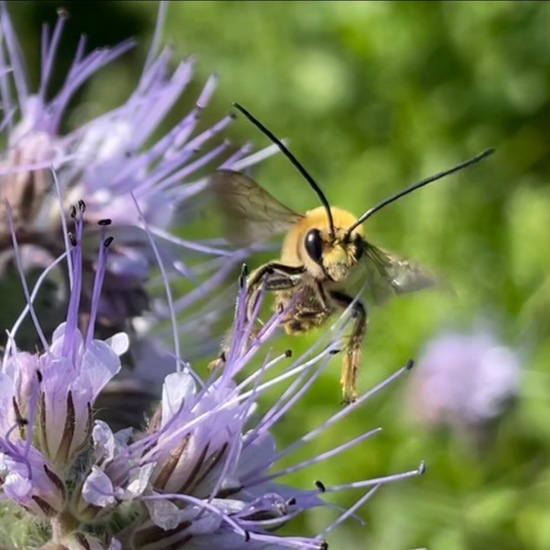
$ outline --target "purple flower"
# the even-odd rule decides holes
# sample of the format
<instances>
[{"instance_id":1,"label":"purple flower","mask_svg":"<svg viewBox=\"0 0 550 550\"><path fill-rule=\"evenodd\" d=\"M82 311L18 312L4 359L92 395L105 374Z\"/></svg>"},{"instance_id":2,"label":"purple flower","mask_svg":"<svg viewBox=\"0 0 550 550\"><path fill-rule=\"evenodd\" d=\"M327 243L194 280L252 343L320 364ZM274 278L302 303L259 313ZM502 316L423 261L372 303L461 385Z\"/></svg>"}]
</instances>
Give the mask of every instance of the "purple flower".
<instances>
[{"instance_id":1,"label":"purple flower","mask_svg":"<svg viewBox=\"0 0 550 550\"><path fill-rule=\"evenodd\" d=\"M81 41L64 85L53 100L46 100L48 84L65 18L63 11L53 33L44 33L40 87L36 95L29 92L19 48L4 4L0 4L0 94L9 146L2 158L0 246L18 271L27 305L8 334L0 375L0 513L15 510L32 526L40 518L46 527L36 545L46 549L165 549L171 548L226 549L327 548L326 537L347 518L358 519L356 512L382 485L422 474L423 466L404 473L332 486L292 487L284 476L307 469L365 442L381 430L373 429L321 454L285 467L289 456L361 407L369 398L408 372L409 364L367 393L335 414L284 450L278 449L272 432L282 418L292 417L295 405L312 389L343 342L349 311L302 356L292 360L290 352L271 358L265 347L286 313L280 311L257 332L243 305L247 285L242 277L232 337L227 349L225 366L203 381L182 357L178 347L179 333L196 335L215 307L203 311L196 305L215 291L248 251L232 252L212 242L190 243L169 234L178 211L207 184L198 171L212 164L241 170L271 153L271 149L249 158L247 146L229 154L227 143L200 154L201 147L231 122L227 116L209 130L196 134L198 115L213 93L215 78L207 83L192 112L150 148L144 145L185 88L193 72L190 60L169 71L170 51L151 52L136 90L123 105L64 136L58 131L70 98L83 82L130 47L131 42L85 55L85 43ZM139 344L147 349L155 374L163 373L162 399L144 431L119 430L97 418L98 397L121 369L120 357L129 348L134 355ZM148 302L145 286L151 267L160 266L175 343L173 353L143 340L136 344L115 328L142 313ZM276 534L284 524L291 533L293 519L320 507L330 507L330 494L354 489L360 495L355 505L339 513L323 532L310 537ZM39 312L36 303L49 278L59 270L66 278L66 311L60 325L49 330L51 306ZM206 281L176 302L172 303L169 282L174 273L207 277ZM24 320L30 321L36 333L32 353L18 348ZM212 257L193 272L184 264L180 250ZM257 403L269 391L278 390L279 398L264 411ZM192 324L177 325L177 313L193 307ZM259 355L262 367L248 375L244 369ZM30 289L25 275L32 271L37 279ZM18 526L5 522L6 537ZM155 42L165 13L162 5ZM119 399L118 407L127 408L128 401Z\"/></svg>"},{"instance_id":2,"label":"purple flower","mask_svg":"<svg viewBox=\"0 0 550 550\"><path fill-rule=\"evenodd\" d=\"M482 425L500 414L508 401L517 393L521 378L521 365L519 357L514 351L500 343L492 334L485 332L479 332L471 334L448 333L440 335L429 344L421 356L408 386L408 396L409 406L414 416L421 422L430 427L445 425L461 430Z\"/></svg>"},{"instance_id":3,"label":"purple flower","mask_svg":"<svg viewBox=\"0 0 550 550\"><path fill-rule=\"evenodd\" d=\"M136 342L121 372L104 390L102 407L113 425L124 425L128 416L138 426L153 399L157 399L167 369L150 369L146 360L158 345L150 338L150 327L156 328L167 308L150 298L151 273L161 260L170 277L188 276L196 287L173 305L177 315L189 315L183 336L195 345L188 347L187 359L210 353L217 345L211 327L228 311L230 300L206 301L249 253L245 250L230 250L225 242L189 241L175 236L171 231L188 217L191 200L205 189L210 172L218 167L242 170L277 152L274 146L252 155L249 144L235 150L227 140L217 147L209 144L231 124L233 116L224 116L209 129L199 130L202 110L208 105L218 82L214 75L207 81L194 106L167 134L151 144L153 134L187 88L193 76L195 62L191 57L173 67L173 52L168 48L158 51L167 4L161 2L153 45L136 88L123 104L69 132L60 132L70 100L84 83L135 45L131 39L111 48L86 52L85 37L80 39L73 62L59 91L50 99L49 84L68 14L61 9L55 29L43 28L40 83L36 92L30 89L22 55L5 3L0 2L0 98L3 118L0 127L6 134L8 146L0 156L0 197L9 203L20 248L21 263L27 276L33 280L64 251L63 228L69 205L79 200L85 200L87 229L84 235L79 327L86 331L95 277L95 248L100 230L97 221L112 219L110 234L115 237L107 262L102 290L96 305L96 335L107 338L125 329ZM43 331L49 339L61 321L70 294L65 274L61 270L42 287L45 314L41 318ZM6 279L13 260L10 229L5 219L4 202L0 200L0 278ZM26 350L34 350L34 332L20 329L19 345ZM4 310L1 317L9 327L18 310ZM119 404L124 400L132 403L121 410L109 406L112 400ZM157 256L150 247L150 236L156 241Z\"/></svg>"},{"instance_id":4,"label":"purple flower","mask_svg":"<svg viewBox=\"0 0 550 550\"><path fill-rule=\"evenodd\" d=\"M381 431L373 429L348 442L286 468L279 466L281 460L347 417L373 395L409 371L408 365L288 447L278 451L271 431L315 385L333 355L339 351L349 316L343 316L305 355L291 361L291 353L264 359L261 369L243 377L243 370L255 355L265 355L265 344L277 329L285 312L277 313L257 334L252 332L255 316L245 322L244 296L247 290L242 278L233 334L224 368L204 382L176 353L176 368L164 381L162 400L143 434L127 429L114 433L104 421L92 422L97 395L120 368L119 355L127 349L128 338L122 333L104 342L93 337L100 293L112 240L107 222L100 223L100 244L87 331L82 334L77 325L83 279L84 204L72 210L71 247L50 266L31 292L23 278L23 287L29 303L23 314L32 318L44 350L34 354L18 351L15 343L20 319L12 329L0 374L0 491L5 503L25 510L31 519L37 517L50 522L51 537L45 548L126 548L159 550L172 547L236 549L293 548L326 549L325 536L362 506L384 484L420 475L423 466L405 473L328 487L319 482L310 488L295 488L283 482L286 474L298 472L357 446ZM41 284L54 267L65 259L70 266L71 294L66 319L47 342L32 304ZM355 505L344 511L321 533L311 538L276 534L277 528L318 507L331 506L324 499L334 492L356 490L362 494ZM257 405L258 398L272 388L279 388L279 399L264 412ZM20 251L14 236L14 253L21 275ZM88 538L91 526L99 539Z\"/></svg>"},{"instance_id":5,"label":"purple flower","mask_svg":"<svg viewBox=\"0 0 550 550\"><path fill-rule=\"evenodd\" d=\"M242 169L258 162L275 151L273 147L250 157L249 145L233 151L228 141L208 149L210 141L226 129L234 117L226 116L209 129L197 132L202 110L208 105L216 86L216 76L209 79L196 101L195 107L162 138L150 145L151 136L186 89L193 76L195 61L190 58L171 68L173 54L169 48L157 52L167 5L161 1L155 39L136 89L122 105L66 134L59 130L70 100L78 89L97 72L134 47L131 39L116 46L86 53L86 42L83 36L79 42L72 65L56 97L48 99L49 83L68 14L60 9L58 23L52 31L44 27L42 39L40 86L36 92L31 91L16 35L9 18L6 3L0 5L0 95L3 117L0 128L7 133L8 147L0 158L0 194L10 202L19 243L33 252L26 255L26 269L43 268L63 251L62 236L63 213L74 201L84 200L87 206L87 221L91 226L103 219L113 219L111 234L117 237L109 258L103 291L98 304L98 322L107 329L108 335L125 326L125 322L148 308L149 301L145 286L156 263L141 221L141 216L158 243L164 263L177 273L189 276L192 272L183 261L190 255L207 255L231 265L231 252L222 246L204 242L189 242L170 233L171 229L182 222L181 212L187 200L201 192L206 186L208 171L216 167ZM94 276L92 244L85 244L82 309L89 310ZM0 250L10 246L10 232L5 222L0 228ZM93 244L97 236L95 230L88 230L86 240ZM216 274L220 265L209 264L210 272ZM58 184L53 185L51 167L55 170ZM130 192L140 207L135 207Z\"/></svg>"},{"instance_id":6,"label":"purple flower","mask_svg":"<svg viewBox=\"0 0 550 550\"><path fill-rule=\"evenodd\" d=\"M65 513L69 498L70 471L76 460L91 444L92 407L100 391L120 368L119 355L127 349L128 340L125 334L120 334L105 342L93 338L93 327L97 311L97 297L106 268L107 254L110 239L103 240L97 262L95 300L89 313L91 329L83 336L77 326L82 272L82 241L83 223L81 211L78 216L75 209L74 248L68 253L72 267L72 293L65 322L55 331L51 342L46 341L31 303L40 285L30 293L25 282L23 287L30 303L23 315L30 314L35 322L38 335L44 346L43 352L33 354L17 351L15 340L22 316L10 333L0 372L0 490L4 500L21 507L34 516L54 522ZM18 246L14 236L14 254L21 274L23 273ZM9 225L13 229L13 217L7 209Z\"/></svg>"},{"instance_id":7,"label":"purple flower","mask_svg":"<svg viewBox=\"0 0 550 550\"><path fill-rule=\"evenodd\" d=\"M18 505L37 518L46 519L54 517L62 512L66 504L67 493L62 476L56 468L47 460L45 456L33 447L27 445L21 441L15 442L9 440L9 433L3 432L0 441L0 485L2 494L5 498Z\"/></svg>"},{"instance_id":8,"label":"purple flower","mask_svg":"<svg viewBox=\"0 0 550 550\"><path fill-rule=\"evenodd\" d=\"M289 358L289 353L265 361L262 368L238 383L234 380L254 355L258 354L279 325L281 314L274 316L248 346L252 326L244 322L244 308L239 305L235 324L236 328L224 370L203 383L187 364L165 378L162 400L143 437L131 442L128 432L114 435L105 423L97 423L94 429L94 461L74 500L75 513L79 519L92 521L114 513L118 506L138 501L146 505L134 524L115 536L128 548L169 548L176 544L180 548L326 548L323 536L355 512L355 508L345 512L319 536L311 538L275 535L273 531L299 515L321 506L328 506L323 497L333 492L356 489L364 492L357 505L357 509L383 484L418 475L424 467L406 473L333 487L325 487L320 483L308 490L294 488L281 482L285 474L302 470L359 444L380 431L375 429L321 455L277 471L279 461L353 412L371 396L406 372L407 366L353 404L341 410L322 425L285 450L277 451L271 431L281 418L291 415L293 406L310 390L339 346L345 321L338 325L306 355L291 362L277 376L271 373ZM269 411L260 414L255 400L271 387L281 387L281 397Z\"/></svg>"}]
</instances>

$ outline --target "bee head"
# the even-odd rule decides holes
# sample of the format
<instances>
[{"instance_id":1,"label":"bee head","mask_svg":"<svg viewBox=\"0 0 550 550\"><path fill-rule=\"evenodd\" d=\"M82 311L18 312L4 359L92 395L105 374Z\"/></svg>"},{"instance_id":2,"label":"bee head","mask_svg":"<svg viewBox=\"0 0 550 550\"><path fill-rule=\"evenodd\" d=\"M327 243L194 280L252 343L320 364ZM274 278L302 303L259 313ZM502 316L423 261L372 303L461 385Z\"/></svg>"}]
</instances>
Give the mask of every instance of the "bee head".
<instances>
[{"instance_id":1,"label":"bee head","mask_svg":"<svg viewBox=\"0 0 550 550\"><path fill-rule=\"evenodd\" d=\"M299 256L310 273L319 279L329 279L335 282L344 281L348 276L350 271L359 260L363 251L363 243L362 228L358 227L352 234L347 234L347 227L357 219L347 211L332 207L331 209L335 224L332 232L328 225L325 210L321 207L307 213L305 217Z\"/></svg>"},{"instance_id":2,"label":"bee head","mask_svg":"<svg viewBox=\"0 0 550 550\"><path fill-rule=\"evenodd\" d=\"M494 149L489 149L466 161L413 184L389 197L372 207L357 219L347 211L332 207L319 186L283 142L279 139L258 120L239 104L233 104L241 112L280 149L301 174L320 200L322 207L309 212L287 235L284 248L290 250L293 257L297 257L316 279L329 279L335 282L345 280L351 269L358 261L363 253L362 224L374 214L399 199L429 184L478 162L493 153ZM298 244L296 249L296 238L298 238Z\"/></svg>"}]
</instances>

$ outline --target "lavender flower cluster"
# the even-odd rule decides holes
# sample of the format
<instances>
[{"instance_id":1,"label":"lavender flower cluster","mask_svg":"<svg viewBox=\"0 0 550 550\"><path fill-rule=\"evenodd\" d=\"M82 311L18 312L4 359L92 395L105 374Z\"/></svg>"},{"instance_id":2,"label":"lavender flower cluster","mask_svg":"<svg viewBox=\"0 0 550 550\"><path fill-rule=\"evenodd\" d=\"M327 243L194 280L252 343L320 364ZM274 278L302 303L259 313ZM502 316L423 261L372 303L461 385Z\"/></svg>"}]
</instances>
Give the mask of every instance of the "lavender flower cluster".
<instances>
[{"instance_id":1,"label":"lavender flower cluster","mask_svg":"<svg viewBox=\"0 0 550 550\"><path fill-rule=\"evenodd\" d=\"M421 474L423 467L395 475L329 487L319 483L306 490L284 484L284 476L328 460L374 436L380 429L371 430L344 444L290 466L279 466L289 455L340 422L372 396L408 372L409 364L359 398L287 448L278 451L272 430L313 387L343 338L347 317L340 318L305 355L292 359L290 353L271 358L266 344L278 327L282 314L275 314L248 345L253 319L245 321L242 297L246 291L246 278L241 276L232 338L224 369L203 380L185 360L178 344L182 328L177 316L217 288L247 255L247 250L230 251L222 242L188 242L171 234L177 211L207 186L208 177L198 175L211 165L241 170L273 154L272 148L252 154L249 145L233 151L227 142L203 152L204 146L233 120L227 116L208 130L196 133L200 115L215 90L215 78L208 80L193 110L152 146L149 139L192 78L193 64L189 59L170 71L171 51L156 51L166 7L162 3L154 43L135 91L123 105L63 135L60 129L70 98L87 79L134 45L130 42L88 53L82 38L63 86L53 99L48 99L48 86L67 14L62 12L52 33L45 27L42 42L42 70L38 92L31 92L15 32L3 2L0 6L0 95L6 144L0 167L2 197L0 239L3 278L14 272L25 297L24 307L7 332L0 376L0 548L87 549L224 549L327 548L326 536L358 510L382 485ZM99 399L116 382L154 395L157 388L152 379L139 378L146 372L161 373L159 402L141 429L121 428L98 418ZM148 285L152 269L160 267L174 336L174 350L135 361L124 377L124 360L133 350L153 345L133 322L153 313ZM355 505L341 512L324 531L309 537L276 534L280 526L292 531L292 519L328 504L327 495L351 490L361 493ZM171 299L170 280L176 274L204 281L178 302ZM266 411L259 407L257 399L276 389L280 396ZM190 254L205 260L191 269L184 259ZM262 367L252 372L246 368L258 356ZM32 338L22 336L26 322L32 327ZM63 313L58 324L54 311Z\"/></svg>"}]
</instances>

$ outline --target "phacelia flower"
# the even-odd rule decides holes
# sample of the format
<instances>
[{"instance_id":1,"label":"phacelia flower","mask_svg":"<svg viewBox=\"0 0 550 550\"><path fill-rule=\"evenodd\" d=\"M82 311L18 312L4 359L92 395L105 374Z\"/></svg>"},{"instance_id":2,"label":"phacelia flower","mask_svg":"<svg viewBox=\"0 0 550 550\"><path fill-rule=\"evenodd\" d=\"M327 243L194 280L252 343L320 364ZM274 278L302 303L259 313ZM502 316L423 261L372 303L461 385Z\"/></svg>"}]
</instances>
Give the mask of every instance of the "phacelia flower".
<instances>
[{"instance_id":1,"label":"phacelia flower","mask_svg":"<svg viewBox=\"0 0 550 550\"><path fill-rule=\"evenodd\" d=\"M80 38L71 67L57 94L53 98L49 86L68 13L61 9L54 29L43 28L39 90L30 90L21 49L5 3L0 1L0 99L2 110L0 129L5 134L6 148L0 155L0 197L9 203L20 248L20 260L28 279L33 280L64 251L63 228L69 205L81 199L87 204L86 227L84 234L79 326L83 332L88 328L95 274L95 248L101 219L112 219L110 233L114 239L106 265L102 292L98 299L95 323L96 335L107 338L124 329L138 343L126 358L122 370L103 392L106 403L126 398L133 403L122 411L110 413L109 421L120 425L119 418L132 415L134 425L140 424L153 399L158 399L165 371L142 367L157 344L148 338L149 328L158 326L164 305L151 299L151 271L158 266L143 225L155 240L161 260L172 277L187 276L196 286L173 305L180 317L187 315L186 339L198 344L187 350L187 360L210 352L217 345L211 328L227 312L231 302L212 295L249 253L245 250L230 250L225 242L186 241L171 232L191 215L193 200L207 185L209 173L218 168L244 170L277 151L274 146L252 155L249 144L237 149L227 141L215 145L234 117L224 116L210 128L200 129L201 115L215 91L217 79L214 75L206 82L193 107L168 133L151 144L152 136L187 88L193 77L195 62L191 57L174 66L172 49L158 50L168 3L161 2L153 44L135 90L122 105L66 133L61 130L71 98L96 73L135 46L132 39L110 48L87 52L85 37ZM42 329L49 339L61 321L70 294L65 273L59 268L44 285L34 308L42 314ZM17 297L18 280L9 276L14 261L9 228L4 217L4 203L0 200L0 284ZM18 342L21 349L34 350L34 331L30 322L20 327ZM0 316L9 327L23 305L16 302L13 308L4 307ZM208 313L203 312L207 296Z\"/></svg>"},{"instance_id":2,"label":"phacelia flower","mask_svg":"<svg viewBox=\"0 0 550 550\"><path fill-rule=\"evenodd\" d=\"M198 132L199 115L214 91L216 78L208 80L193 109L163 137L149 146L151 135L185 89L193 73L193 60L186 60L171 71L171 50L157 51L166 4L162 3L153 46L135 91L124 104L70 132L59 131L70 100L78 88L98 70L131 48L132 41L87 54L84 39L79 43L73 63L59 92L50 100L49 82L67 13L62 11L54 31L43 31L40 88L30 93L20 49L4 3L0 3L0 96L7 146L0 159L0 268L15 267L26 305L8 333L0 370L0 548L54 550L270 549L284 548L327 549L326 537L343 521L358 518L357 511L382 485L422 474L423 465L408 472L328 486L319 481L297 488L284 479L362 444L380 431L377 427L311 458L288 465L292 453L343 422L369 399L410 370L409 364L346 407L335 404L336 413L285 449L279 449L273 431L282 419L292 417L297 403L313 389L334 354L339 353L349 317L348 311L302 356L292 360L290 352L272 358L266 346L286 312L279 312L256 331L257 311L245 315L246 278L242 276L232 336L227 347L225 365L203 380L187 361L190 354L179 349L180 336L202 340L196 336L213 313L218 296L209 301L208 310L198 306L215 293L248 251L231 251L218 242L187 242L170 234L181 210L206 186L211 166L242 170L275 151L274 147L250 157L248 146L231 151L227 142L200 152L232 122L226 116L211 128ZM120 374L123 359L144 350L151 362L146 367L163 381L161 401L142 431L115 428L98 417L106 402L99 399ZM175 349L166 351L159 342L136 341L120 330L149 308L146 284L152 268L159 266L167 300L166 319L170 319ZM292 535L292 520L319 507L331 507L330 494L356 490L360 497L348 510L340 510L324 531L308 537ZM200 281L190 293L172 302L169 282L178 273ZM54 279L58 283L59 300L38 302ZM130 379L119 378L135 395L148 389ZM193 253L209 258L190 269L186 260ZM191 309L194 316L179 325L178 312ZM264 409L258 398L265 402L274 390L279 397ZM122 391L115 406L126 410L128 401ZM247 369L254 357L261 359L259 370ZM149 311L151 324L158 322L158 310ZM277 534L284 524L287 535Z\"/></svg>"},{"instance_id":3,"label":"phacelia flower","mask_svg":"<svg viewBox=\"0 0 550 550\"><path fill-rule=\"evenodd\" d=\"M55 263L66 257L71 267L72 291L65 320L54 332L50 343L46 339L32 305L40 284L30 292L25 281L23 285L29 303L22 316L10 332L0 371L0 489L3 499L20 507L34 517L55 522L67 513L73 469L77 461L90 445L93 422L92 409L99 392L119 370L121 365L119 356L127 350L129 338L123 333L115 335L106 342L93 338L93 328L97 314L98 300L107 264L107 250L113 239L104 237L107 220L101 224L102 241L96 264L96 276L91 310L89 311L90 329L83 335L78 327L79 303L82 285L82 244L84 203L80 203L79 210L73 209L74 232L70 235L75 245ZM43 348L41 352L31 354L17 349L16 338L21 318L30 313ZM7 224L11 229L14 240L14 256L20 275L24 274L19 247L15 238L14 222L10 207L6 204ZM47 269L42 280L50 273Z\"/></svg>"},{"instance_id":4,"label":"phacelia flower","mask_svg":"<svg viewBox=\"0 0 550 550\"><path fill-rule=\"evenodd\" d=\"M279 461L344 418L390 382L407 372L407 366L352 405L345 408L286 450L278 451L271 431L278 422L292 413L292 408L316 382L334 353L338 352L343 326L338 326L308 354L293 361L277 376L271 373L290 357L289 353L265 361L262 367L239 383L235 381L254 355L260 354L266 341L278 327L283 314L275 315L250 342L252 324L245 321L243 288L238 305L234 333L223 372L215 374L204 383L187 364L166 377L162 399L143 436L130 442L128 432L116 436L105 423L96 423L94 430L94 463L74 498L74 508L78 517L96 520L112 513L129 502L141 502L146 506L126 530L116 535L125 547L138 549L187 548L199 549L282 548L326 548L323 535L311 538L274 535L273 531L299 515L326 504L322 496L354 488L365 491L357 508L382 485L422 473L422 467L407 473L333 487L325 487L320 483L308 490L300 490L284 484L282 480L287 473L299 471L353 447L379 432L376 428L345 444L291 467L277 471ZM280 400L264 414L259 414L256 399L274 386L282 387ZM330 532L336 525L356 510L344 512L326 532Z\"/></svg>"},{"instance_id":5,"label":"phacelia flower","mask_svg":"<svg viewBox=\"0 0 550 550\"><path fill-rule=\"evenodd\" d=\"M470 334L448 333L439 336L429 343L419 359L418 364L407 388L410 411L414 417L428 427L448 426L461 431L480 426L497 417L504 409L506 405L517 393L521 378L521 362L518 354L498 341L490 332L477 332Z\"/></svg>"},{"instance_id":6,"label":"phacelia flower","mask_svg":"<svg viewBox=\"0 0 550 550\"><path fill-rule=\"evenodd\" d=\"M9 441L9 432L2 431L4 437L0 438L0 484L3 496L18 505L37 518L44 519L52 518L62 513L66 505L67 492L60 473L45 456L33 447L26 445L21 441ZM9 411L6 407L5 412Z\"/></svg>"},{"instance_id":7,"label":"phacelia flower","mask_svg":"<svg viewBox=\"0 0 550 550\"><path fill-rule=\"evenodd\" d=\"M334 354L339 352L349 316L343 316L306 354L292 361L290 352L270 358L265 344L279 326L285 312L278 312L251 337L258 309L249 320L244 309L245 281L242 277L233 334L223 368L204 381L177 354L167 359L176 366L164 381L162 400L143 433L127 429L114 433L108 424L94 419L96 399L103 386L116 374L129 341L123 333L104 341L93 337L102 284L112 240L108 220L101 221L99 251L87 333L77 328L83 280L83 203L72 211L69 249L56 262L69 261L71 292L66 319L47 342L31 302L40 288L29 289L23 284L29 303L24 314L31 316L44 349L33 354L16 349L18 322L11 332L0 375L0 493L5 505L12 506L31 521L40 518L48 527L42 548L159 550L170 548L208 549L327 548L326 536L348 517L357 519L356 512L382 485L422 474L423 466L404 473L332 486L317 482L300 489L284 483L284 477L331 458L361 444L381 430L373 429L319 455L283 468L280 461L342 421L374 395L409 371L409 364L353 403L337 410L336 414L285 449L278 450L272 431L280 420L292 416L294 406L313 388ZM332 493L355 490L361 494L355 505L344 511L323 532L311 537L277 534L277 528L316 508L331 506L326 500ZM272 388L279 388L279 398L264 411L256 401ZM0 547L27 548L26 544L13 547L9 522L2 522L6 527L0 531ZM264 356L261 368L248 374L244 371L254 356ZM14 255L22 275L18 247L14 237ZM37 285L51 272L49 268Z\"/></svg>"},{"instance_id":8,"label":"phacelia flower","mask_svg":"<svg viewBox=\"0 0 550 550\"><path fill-rule=\"evenodd\" d=\"M135 46L131 39L111 48L86 52L86 40L82 36L75 53L74 60L59 91L50 99L49 85L68 13L61 9L55 29L43 28L40 82L37 92L30 90L20 47L5 4L0 2L0 98L2 109L0 128L6 134L7 148L0 155L0 196L9 201L26 271L44 268L63 251L62 234L63 214L76 200L84 200L87 206L86 220L89 225L84 246L82 309L89 310L94 274L95 222L108 218L113 220L112 235L116 237L108 262L102 294L98 305L97 322L107 336L125 328L127 320L140 314L150 306L146 283L156 262L139 218L143 218L157 242L166 265L175 272L187 276L194 275L184 261L192 255L209 257L234 266L236 261L226 247L208 242L190 242L172 235L171 230L182 223L186 202L205 188L209 171L220 167L242 170L274 152L272 148L251 156L249 144L235 151L227 141L207 147L232 122L233 116L225 116L210 128L198 132L202 111L209 104L218 80L214 75L207 81L193 108L165 136L150 144L151 137L186 89L193 76L195 61L190 57L172 68L173 52L168 48L157 52L167 5L162 1L153 45L136 88L125 103L67 133L61 131L69 102L82 85L99 71ZM11 259L9 229L3 220L0 224L0 253ZM209 261L201 269L217 275L221 264ZM135 208L130 193L134 196L140 208ZM59 182L54 185L52 168Z\"/></svg>"}]
</instances>

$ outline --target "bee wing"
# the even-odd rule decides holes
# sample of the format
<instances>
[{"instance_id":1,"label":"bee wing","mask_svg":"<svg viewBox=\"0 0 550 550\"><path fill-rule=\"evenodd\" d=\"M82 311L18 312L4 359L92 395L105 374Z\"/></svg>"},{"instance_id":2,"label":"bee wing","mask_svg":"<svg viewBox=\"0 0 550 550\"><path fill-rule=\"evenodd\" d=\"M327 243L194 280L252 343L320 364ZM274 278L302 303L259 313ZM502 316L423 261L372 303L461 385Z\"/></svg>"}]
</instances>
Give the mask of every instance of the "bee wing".
<instances>
[{"instance_id":1,"label":"bee wing","mask_svg":"<svg viewBox=\"0 0 550 550\"><path fill-rule=\"evenodd\" d=\"M417 264L365 242L364 247L364 257L367 264L367 291L373 299L374 303L381 303L393 295L418 291L436 285L438 281L433 274Z\"/></svg>"},{"instance_id":2,"label":"bee wing","mask_svg":"<svg viewBox=\"0 0 550 550\"><path fill-rule=\"evenodd\" d=\"M211 179L210 186L223 217L223 229L226 237L231 243L242 246L265 241L277 234L283 233L304 217L288 208L267 192L249 177L241 173L228 170L220 170Z\"/></svg>"}]
</instances>

